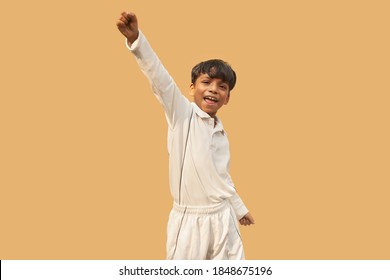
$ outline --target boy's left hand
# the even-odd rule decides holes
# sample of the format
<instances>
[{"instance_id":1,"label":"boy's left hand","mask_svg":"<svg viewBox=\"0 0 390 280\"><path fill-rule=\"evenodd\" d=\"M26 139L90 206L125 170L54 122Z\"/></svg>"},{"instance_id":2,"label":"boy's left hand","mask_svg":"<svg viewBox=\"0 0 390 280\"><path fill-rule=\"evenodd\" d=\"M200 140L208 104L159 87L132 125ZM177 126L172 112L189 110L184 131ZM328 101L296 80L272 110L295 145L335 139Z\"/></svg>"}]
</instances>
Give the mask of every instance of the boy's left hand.
<instances>
[{"instance_id":1,"label":"boy's left hand","mask_svg":"<svg viewBox=\"0 0 390 280\"><path fill-rule=\"evenodd\" d=\"M240 224L245 226L250 225L255 223L255 222L251 214L248 212L246 215L239 220Z\"/></svg>"}]
</instances>

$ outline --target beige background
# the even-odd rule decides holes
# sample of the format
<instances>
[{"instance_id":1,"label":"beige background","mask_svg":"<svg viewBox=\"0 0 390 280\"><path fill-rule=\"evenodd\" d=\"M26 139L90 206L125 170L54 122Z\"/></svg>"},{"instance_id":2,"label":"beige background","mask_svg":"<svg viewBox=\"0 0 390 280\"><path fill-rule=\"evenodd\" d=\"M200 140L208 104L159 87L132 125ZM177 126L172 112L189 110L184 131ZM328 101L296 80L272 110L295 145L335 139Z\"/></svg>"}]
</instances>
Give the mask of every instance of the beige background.
<instances>
[{"instance_id":1,"label":"beige background","mask_svg":"<svg viewBox=\"0 0 390 280\"><path fill-rule=\"evenodd\" d=\"M1 40L0 159L1 212L0 259L165 259L165 229L171 202L168 186L168 162L166 146L166 126L163 112L114 25L122 10L132 10L138 15L140 26L183 92L188 93L191 67L201 60L217 57L229 61L238 74L238 83L230 102L219 114L229 134L232 151L232 176L242 197L256 220L256 226L241 229L248 259L390 259L389 224L390 151L389 146L390 104L389 1L181 1L177 0L159 1L2 1L0 21Z\"/></svg>"}]
</instances>

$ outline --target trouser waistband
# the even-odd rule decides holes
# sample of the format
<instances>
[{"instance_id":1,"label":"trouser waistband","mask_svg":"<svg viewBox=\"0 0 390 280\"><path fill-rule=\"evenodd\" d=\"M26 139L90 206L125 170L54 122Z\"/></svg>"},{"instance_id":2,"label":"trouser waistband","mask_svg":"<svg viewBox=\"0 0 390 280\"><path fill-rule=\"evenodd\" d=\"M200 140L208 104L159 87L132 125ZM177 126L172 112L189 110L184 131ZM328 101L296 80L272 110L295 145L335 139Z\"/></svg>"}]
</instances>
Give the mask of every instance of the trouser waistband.
<instances>
[{"instance_id":1,"label":"trouser waistband","mask_svg":"<svg viewBox=\"0 0 390 280\"><path fill-rule=\"evenodd\" d=\"M174 201L173 208L174 210L180 212L180 213L193 214L210 214L217 213L224 209L228 206L227 200L223 200L223 201L217 204L202 206L192 206L180 205L175 202Z\"/></svg>"}]
</instances>

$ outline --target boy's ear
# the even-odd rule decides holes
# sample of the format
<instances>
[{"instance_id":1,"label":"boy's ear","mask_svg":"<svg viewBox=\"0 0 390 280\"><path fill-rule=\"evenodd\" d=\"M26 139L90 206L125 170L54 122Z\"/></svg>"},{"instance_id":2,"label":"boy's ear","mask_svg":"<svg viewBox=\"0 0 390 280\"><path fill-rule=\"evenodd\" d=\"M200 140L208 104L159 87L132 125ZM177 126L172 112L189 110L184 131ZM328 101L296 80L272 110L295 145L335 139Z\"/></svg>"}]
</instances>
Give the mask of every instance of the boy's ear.
<instances>
[{"instance_id":1,"label":"boy's ear","mask_svg":"<svg viewBox=\"0 0 390 280\"><path fill-rule=\"evenodd\" d=\"M190 91L189 95L192 96L194 96L195 93L194 92L195 90L194 85L192 82L190 85Z\"/></svg>"}]
</instances>

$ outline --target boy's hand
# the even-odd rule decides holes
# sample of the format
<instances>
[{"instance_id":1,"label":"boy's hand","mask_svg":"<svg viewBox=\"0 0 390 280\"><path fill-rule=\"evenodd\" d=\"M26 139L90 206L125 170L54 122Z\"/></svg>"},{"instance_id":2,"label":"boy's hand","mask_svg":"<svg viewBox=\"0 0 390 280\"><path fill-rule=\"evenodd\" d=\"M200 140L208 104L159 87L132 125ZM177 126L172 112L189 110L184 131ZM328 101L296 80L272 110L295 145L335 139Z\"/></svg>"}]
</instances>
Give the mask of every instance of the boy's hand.
<instances>
[{"instance_id":1,"label":"boy's hand","mask_svg":"<svg viewBox=\"0 0 390 280\"><path fill-rule=\"evenodd\" d=\"M245 226L250 225L255 223L255 222L251 214L248 212L246 215L239 220L240 224Z\"/></svg>"},{"instance_id":2,"label":"boy's hand","mask_svg":"<svg viewBox=\"0 0 390 280\"><path fill-rule=\"evenodd\" d=\"M122 12L121 17L118 19L116 24L120 32L126 37L130 44L132 44L138 37L139 32L138 29L138 23L136 15L133 13L126 12Z\"/></svg>"}]
</instances>

